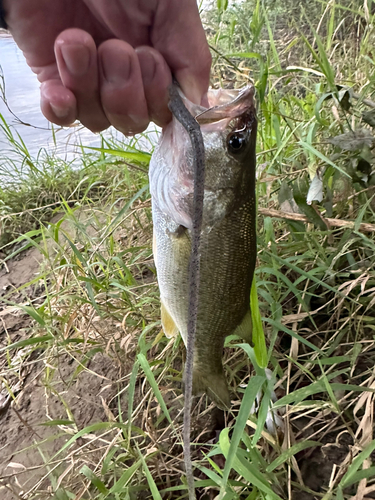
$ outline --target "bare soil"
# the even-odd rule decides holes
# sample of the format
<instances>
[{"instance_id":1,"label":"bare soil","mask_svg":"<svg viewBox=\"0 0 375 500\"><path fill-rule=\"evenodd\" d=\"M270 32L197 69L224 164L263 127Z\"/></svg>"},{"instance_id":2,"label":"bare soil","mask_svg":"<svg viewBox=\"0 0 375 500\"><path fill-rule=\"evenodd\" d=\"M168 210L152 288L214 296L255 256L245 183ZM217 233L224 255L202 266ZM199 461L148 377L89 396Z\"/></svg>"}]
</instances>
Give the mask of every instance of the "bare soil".
<instances>
[{"instance_id":1,"label":"bare soil","mask_svg":"<svg viewBox=\"0 0 375 500\"><path fill-rule=\"evenodd\" d=\"M8 351L0 350L0 499L5 500L40 498L51 498L49 487L52 481L63 481L59 476L64 469L64 477L70 467L61 468L64 452L60 453L61 448L77 431L97 422L108 422L111 412L112 400L121 387L120 379L125 367L108 355L98 352L88 358L84 355L78 360L73 351L55 352L52 359L46 359L44 350L25 347ZM42 302L45 294L44 281L38 278L44 257L36 246L5 262L0 271L0 298L6 299L1 302L0 311L0 349L10 344L29 339L35 329L35 324L30 316L11 304L28 305L32 299L34 305ZM95 447L87 446L93 434L76 441L76 449L81 447L94 459ZM118 327L107 321L105 327L115 333ZM24 284L35 282L19 291ZM69 226L64 222L66 232L70 232ZM37 487L39 493L35 497L33 490ZM53 420L56 425L50 425Z\"/></svg>"},{"instance_id":2,"label":"bare soil","mask_svg":"<svg viewBox=\"0 0 375 500\"><path fill-rule=\"evenodd\" d=\"M0 375L8 374L0 392L0 496L2 500L12 500L22 498L33 498L28 493L39 483L39 489L43 489L43 482L48 489L48 469L53 471L53 463L47 468L45 464L56 454L67 440L66 434L62 438L57 426L46 426L41 424L50 420L74 420L76 427L81 429L95 422L107 421L106 412L112 398L118 391L117 382L120 368L108 356L98 353L90 360L78 377L74 376L81 363L67 354L59 357L57 370L52 369L51 379L47 382L42 376L45 372L45 365L48 361L43 358L42 353L34 352L29 356L25 352L25 358L19 363L15 360L10 361L15 365L14 376L9 378L9 361L4 351L0 355ZM9 262L0 272L0 291L2 295L31 281L38 274L41 258L38 249L34 248L23 253L20 257ZM14 342L29 338L31 318L8 306L0 310L0 348ZM21 303L25 302L25 297L35 297L44 292L42 287L37 284L11 296L12 301ZM67 414L66 408L70 409L71 415ZM84 444L82 440L77 446Z\"/></svg>"}]
</instances>

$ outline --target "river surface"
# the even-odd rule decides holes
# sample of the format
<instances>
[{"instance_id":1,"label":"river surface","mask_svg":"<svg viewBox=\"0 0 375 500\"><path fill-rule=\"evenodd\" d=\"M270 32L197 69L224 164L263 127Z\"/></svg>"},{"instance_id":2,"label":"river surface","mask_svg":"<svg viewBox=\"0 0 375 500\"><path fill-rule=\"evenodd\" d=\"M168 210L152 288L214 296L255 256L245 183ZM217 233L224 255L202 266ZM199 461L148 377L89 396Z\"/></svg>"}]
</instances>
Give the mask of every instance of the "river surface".
<instances>
[{"instance_id":1,"label":"river surface","mask_svg":"<svg viewBox=\"0 0 375 500\"><path fill-rule=\"evenodd\" d=\"M10 36L6 34L0 34L0 64L2 71L6 102L0 98L0 112L14 134L19 133L32 157L35 157L43 147L48 153L54 153L59 157L69 161L79 159L80 145L100 147L102 143L102 138L101 134L95 134L80 125L64 129L54 126L56 141L54 141L53 126L45 119L40 110L39 103L39 83L36 77L26 63L21 51ZM6 138L4 131L0 130L1 164L6 156L10 156L15 161L21 161L21 157L15 157L9 142ZM139 147L150 151L151 146L157 141L158 134L157 127L151 124L148 130L149 141L141 137ZM105 138L124 141L123 135L112 127L102 134Z\"/></svg>"}]
</instances>

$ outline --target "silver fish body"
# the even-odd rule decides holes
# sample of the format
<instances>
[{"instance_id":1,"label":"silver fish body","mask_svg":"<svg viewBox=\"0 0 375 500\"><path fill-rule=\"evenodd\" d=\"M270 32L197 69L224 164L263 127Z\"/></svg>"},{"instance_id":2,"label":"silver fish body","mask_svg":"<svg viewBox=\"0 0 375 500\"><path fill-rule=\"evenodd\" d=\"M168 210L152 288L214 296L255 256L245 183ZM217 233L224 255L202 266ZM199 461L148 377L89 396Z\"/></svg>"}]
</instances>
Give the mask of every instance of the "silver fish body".
<instances>
[{"instance_id":1,"label":"silver fish body","mask_svg":"<svg viewBox=\"0 0 375 500\"><path fill-rule=\"evenodd\" d=\"M204 140L206 161L205 166L204 203L200 251L200 270L199 299L194 356L193 389L194 394L205 392L221 407L229 407L230 399L222 363L223 346L225 337L236 332L247 341L251 341L251 320L249 300L256 258L256 244L255 221L256 214L255 179L256 118L253 87L246 87L241 90L229 90L209 91L208 98L211 107L205 108L193 104L184 97L184 103L200 125ZM167 336L175 335L179 330L186 345L187 338L189 271L193 209L193 153L188 134L179 122L174 118L164 131L160 142L152 157L150 165L150 183L154 232L154 242L153 247L162 304L162 326Z\"/></svg>"}]
</instances>

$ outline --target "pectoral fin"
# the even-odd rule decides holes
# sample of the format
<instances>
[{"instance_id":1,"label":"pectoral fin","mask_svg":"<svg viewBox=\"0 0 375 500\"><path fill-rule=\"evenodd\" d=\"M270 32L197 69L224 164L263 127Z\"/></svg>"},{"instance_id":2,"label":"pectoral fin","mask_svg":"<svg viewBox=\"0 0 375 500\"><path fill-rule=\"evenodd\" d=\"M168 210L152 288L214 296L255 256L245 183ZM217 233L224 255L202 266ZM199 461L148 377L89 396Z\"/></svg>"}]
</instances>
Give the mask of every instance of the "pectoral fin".
<instances>
[{"instance_id":1,"label":"pectoral fin","mask_svg":"<svg viewBox=\"0 0 375 500\"><path fill-rule=\"evenodd\" d=\"M253 345L252 342L252 326L251 311L249 310L244 317L241 323L235 330L233 333L237 335L251 345Z\"/></svg>"},{"instance_id":2,"label":"pectoral fin","mask_svg":"<svg viewBox=\"0 0 375 500\"><path fill-rule=\"evenodd\" d=\"M161 304L161 320L162 326L164 333L167 338L171 338L177 336L179 332L179 331L172 318L168 311L162 301Z\"/></svg>"}]
</instances>

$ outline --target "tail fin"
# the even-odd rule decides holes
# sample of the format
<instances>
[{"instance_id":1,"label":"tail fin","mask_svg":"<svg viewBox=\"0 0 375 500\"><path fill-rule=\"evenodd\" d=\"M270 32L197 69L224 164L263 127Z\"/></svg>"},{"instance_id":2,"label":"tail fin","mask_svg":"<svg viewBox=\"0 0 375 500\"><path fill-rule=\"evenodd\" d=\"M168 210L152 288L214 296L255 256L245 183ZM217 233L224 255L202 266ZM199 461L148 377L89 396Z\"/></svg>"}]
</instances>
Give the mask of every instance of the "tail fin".
<instances>
[{"instance_id":1,"label":"tail fin","mask_svg":"<svg viewBox=\"0 0 375 500\"><path fill-rule=\"evenodd\" d=\"M223 372L219 373L209 374L203 372L195 367L193 374L193 394L196 395L206 393L211 400L221 409L226 410L230 408L230 398L227 383Z\"/></svg>"}]
</instances>

